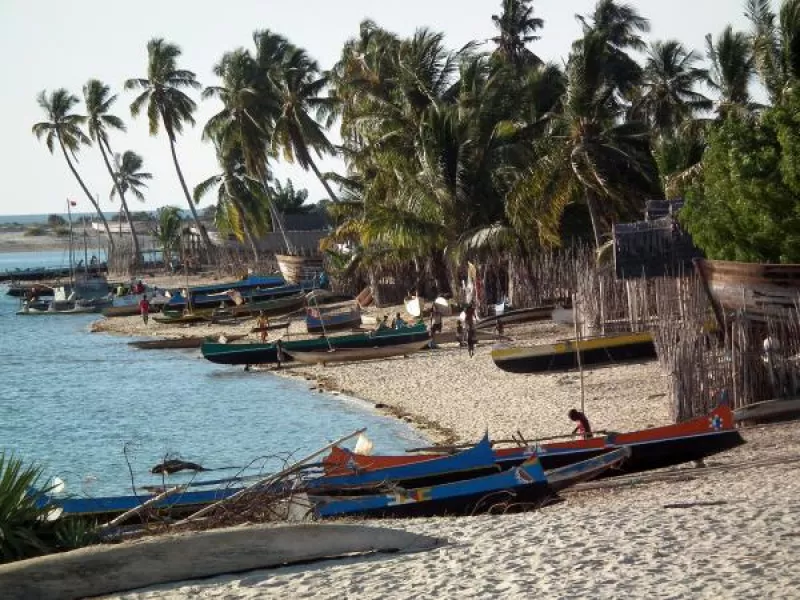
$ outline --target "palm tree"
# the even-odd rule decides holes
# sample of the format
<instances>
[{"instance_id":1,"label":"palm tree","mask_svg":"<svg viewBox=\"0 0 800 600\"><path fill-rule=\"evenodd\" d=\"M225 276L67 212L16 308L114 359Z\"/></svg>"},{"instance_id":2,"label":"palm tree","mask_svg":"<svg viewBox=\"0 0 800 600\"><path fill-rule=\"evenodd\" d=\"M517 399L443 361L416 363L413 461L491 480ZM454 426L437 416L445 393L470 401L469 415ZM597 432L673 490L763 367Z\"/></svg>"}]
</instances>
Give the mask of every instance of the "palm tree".
<instances>
[{"instance_id":1,"label":"palm tree","mask_svg":"<svg viewBox=\"0 0 800 600\"><path fill-rule=\"evenodd\" d=\"M295 189L292 180L288 178L285 185L276 179L273 190L272 201L278 211L283 214L307 214L312 208L312 206L304 204L308 198L308 191L304 189Z\"/></svg>"},{"instance_id":2,"label":"palm tree","mask_svg":"<svg viewBox=\"0 0 800 600\"><path fill-rule=\"evenodd\" d=\"M172 265L172 254L178 245L180 240L182 226L182 222L179 208L174 206L167 206L157 210L155 226L153 230L154 235L161 245L164 262L166 266Z\"/></svg>"},{"instance_id":3,"label":"palm tree","mask_svg":"<svg viewBox=\"0 0 800 600\"><path fill-rule=\"evenodd\" d=\"M143 165L143 160L141 156L132 151L128 150L121 155L115 155L115 159L116 169L113 173L114 185L110 192L110 200L114 198L115 194L119 194L122 200L124 194L130 191L138 200L144 201L144 195L142 189L147 187L145 180L152 180L152 173L140 171ZM127 207L123 204L128 222L133 231L133 222Z\"/></svg>"},{"instance_id":4,"label":"palm tree","mask_svg":"<svg viewBox=\"0 0 800 600\"><path fill-rule=\"evenodd\" d=\"M731 109L739 108L748 109L753 106L749 92L749 86L755 67L751 41L744 32L734 32L729 24L715 41L709 33L706 37L706 56L711 64L708 83L720 96L719 101L718 111L723 118Z\"/></svg>"},{"instance_id":5,"label":"palm tree","mask_svg":"<svg viewBox=\"0 0 800 600\"><path fill-rule=\"evenodd\" d=\"M147 43L148 59L147 78L128 79L125 83L125 90L140 89L144 91L131 103L130 109L133 116L137 117L145 106L151 135L157 135L162 124L168 136L172 157L178 177L195 224L200 234L204 246L209 255L212 251L212 244L205 228L200 220L178 161L175 144L177 135L182 133L185 123L196 124L192 115L197 105L183 90L201 87L192 71L177 68L177 60L182 53L179 47L160 38L154 38Z\"/></svg>"},{"instance_id":6,"label":"palm tree","mask_svg":"<svg viewBox=\"0 0 800 600\"><path fill-rule=\"evenodd\" d=\"M619 121L620 110L613 97L616 82L606 77L608 55L604 50L608 40L603 33L590 31L573 49L567 68L568 82L562 112L550 115L550 134L533 143L537 158L527 177L522 178L509 195L508 210L511 221L519 228L535 222L545 238L553 238L565 206L583 197L590 215L595 242L598 248L602 243L602 232L614 218L632 216L643 207L645 197L662 196L650 145L650 132L643 123Z\"/></svg>"},{"instance_id":7,"label":"palm tree","mask_svg":"<svg viewBox=\"0 0 800 600\"><path fill-rule=\"evenodd\" d=\"M91 141L81 129L87 118L70 112L79 101L77 97L71 94L63 87L52 92L49 96L43 90L37 97L37 102L47 115L48 120L34 124L31 130L38 139L45 138L46 145L51 154L54 152L55 143L58 142L69 168L87 197L99 216L108 237L110 250L112 255L115 245L108 223L97 202L80 176L72 160L82 144L90 145Z\"/></svg>"},{"instance_id":8,"label":"palm tree","mask_svg":"<svg viewBox=\"0 0 800 600\"><path fill-rule=\"evenodd\" d=\"M641 93L632 107L632 115L642 119L659 133L661 138L673 136L679 125L693 116L699 111L711 108L712 102L694 89L696 85L708 79L708 71L694 66L699 58L694 51L687 51L681 43L675 40L653 42L649 47L645 63Z\"/></svg>"},{"instance_id":9,"label":"palm tree","mask_svg":"<svg viewBox=\"0 0 800 600\"><path fill-rule=\"evenodd\" d=\"M303 49L289 46L275 67L274 83L276 88L279 111L272 133L272 150L282 150L284 158L291 163L297 162L304 170L312 170L323 186L333 202L339 201L328 182L319 170L312 156L314 150L319 158L325 154L336 155L336 149L327 138L320 123L311 114L312 110L320 118L324 118L331 110L332 100L320 95L328 84L328 78L320 75L318 64ZM259 46L259 64L264 65L267 57L261 54L263 41ZM261 40L273 34L266 31L261 34Z\"/></svg>"},{"instance_id":10,"label":"palm tree","mask_svg":"<svg viewBox=\"0 0 800 600\"><path fill-rule=\"evenodd\" d=\"M116 95L109 96L110 88L97 79L90 79L83 87L84 100L87 111L87 130L90 138L98 145L104 162L111 178L116 184L116 180L109 156L113 156L108 137L108 129L114 129L120 131L125 131L124 122L118 117L109 113L111 107L117 99ZM141 256L139 243L124 195L124 190L118 188L117 192L120 197L122 207L131 231L131 237L134 251L133 266L137 265Z\"/></svg>"},{"instance_id":11,"label":"palm tree","mask_svg":"<svg viewBox=\"0 0 800 600\"><path fill-rule=\"evenodd\" d=\"M772 10L770 0L747 0L745 13L753 27L752 39L756 68L773 102L779 101L793 80L800 76L800 0L783 0L778 17Z\"/></svg>"},{"instance_id":12,"label":"palm tree","mask_svg":"<svg viewBox=\"0 0 800 600\"><path fill-rule=\"evenodd\" d=\"M194 190L195 203L213 189L217 187L218 193L216 220L224 226L220 229L232 231L240 241L246 239L252 250L256 263L260 259L256 236L266 228L265 207L261 201L264 196L260 194L261 182L248 177L242 151L239 145L225 148L220 141L216 141L217 158L222 171L208 178L197 185Z\"/></svg>"},{"instance_id":13,"label":"palm tree","mask_svg":"<svg viewBox=\"0 0 800 600\"><path fill-rule=\"evenodd\" d=\"M541 59L528 49L526 45L541 38L533 34L544 26L544 21L533 16L532 0L502 0L502 13L498 15L492 15L492 20L499 31L499 35L491 39L498 47L496 52L518 69L524 65L535 66L542 64Z\"/></svg>"}]
</instances>

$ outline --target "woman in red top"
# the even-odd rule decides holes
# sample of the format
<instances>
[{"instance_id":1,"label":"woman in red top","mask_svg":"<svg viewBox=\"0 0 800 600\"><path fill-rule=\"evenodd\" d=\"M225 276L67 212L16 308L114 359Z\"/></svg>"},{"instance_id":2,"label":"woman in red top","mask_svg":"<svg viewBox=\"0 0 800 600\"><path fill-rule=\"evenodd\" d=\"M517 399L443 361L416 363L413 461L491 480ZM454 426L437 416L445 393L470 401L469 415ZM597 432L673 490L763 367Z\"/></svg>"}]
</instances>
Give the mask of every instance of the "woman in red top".
<instances>
[{"instance_id":1,"label":"woman in red top","mask_svg":"<svg viewBox=\"0 0 800 600\"><path fill-rule=\"evenodd\" d=\"M578 434L585 438L591 438L593 434L588 419L585 414L575 409L571 409L568 414L568 416L572 421L577 422L577 425L573 431L573 434Z\"/></svg>"},{"instance_id":2,"label":"woman in red top","mask_svg":"<svg viewBox=\"0 0 800 600\"><path fill-rule=\"evenodd\" d=\"M139 307L142 318L145 325L147 325L149 319L149 315L150 305L146 295L144 295L139 303Z\"/></svg>"}]
</instances>

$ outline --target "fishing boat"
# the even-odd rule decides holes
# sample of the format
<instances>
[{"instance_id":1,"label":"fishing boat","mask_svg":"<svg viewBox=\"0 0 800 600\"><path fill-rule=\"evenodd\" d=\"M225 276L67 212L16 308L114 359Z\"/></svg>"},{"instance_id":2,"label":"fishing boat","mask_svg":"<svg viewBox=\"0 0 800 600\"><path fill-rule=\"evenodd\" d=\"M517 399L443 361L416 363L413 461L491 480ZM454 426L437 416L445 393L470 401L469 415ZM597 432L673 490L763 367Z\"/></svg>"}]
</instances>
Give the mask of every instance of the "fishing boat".
<instances>
[{"instance_id":1,"label":"fishing boat","mask_svg":"<svg viewBox=\"0 0 800 600\"><path fill-rule=\"evenodd\" d=\"M537 455L530 457L517 467L498 473L416 488L395 487L388 493L339 497L333 496L321 496L311 493L307 496L314 506L314 512L320 519L350 516L398 518L424 516L473 515L489 511L500 504L505 510L535 507L558 491L576 483L594 478L624 462L630 454L629 449L619 449L600 456L556 470L545 472Z\"/></svg>"},{"instance_id":2,"label":"fishing boat","mask_svg":"<svg viewBox=\"0 0 800 600\"><path fill-rule=\"evenodd\" d=\"M137 341L128 342L128 345L141 349L183 349L200 348L205 341L210 340L223 344L237 341L245 337L245 334L234 334L223 336L226 341L220 341L220 338L211 338L207 336L189 336L177 338L173 338Z\"/></svg>"},{"instance_id":3,"label":"fishing boat","mask_svg":"<svg viewBox=\"0 0 800 600\"><path fill-rule=\"evenodd\" d=\"M791 397L787 398L779 398L758 402L739 408L734 411L734 418L736 422L746 422L759 423L791 419L800 416L800 397Z\"/></svg>"},{"instance_id":4,"label":"fishing boat","mask_svg":"<svg viewBox=\"0 0 800 600\"><path fill-rule=\"evenodd\" d=\"M173 310L182 310L188 307L194 308L218 308L221 304L230 305L234 304L233 292L238 292L242 298L253 301L270 299L282 295L289 295L305 289L312 289L314 282L308 282L303 285L289 284L280 276L250 276L243 280L210 285L196 286L172 292L171 297L166 308Z\"/></svg>"},{"instance_id":5,"label":"fishing boat","mask_svg":"<svg viewBox=\"0 0 800 600\"><path fill-rule=\"evenodd\" d=\"M304 487L307 491L331 493L340 493L355 490L373 489L389 483L409 488L445 483L497 471L490 441L486 435L478 443L471 447L451 455L430 456L425 460L361 471L356 469L343 474L330 474L308 480Z\"/></svg>"},{"instance_id":6,"label":"fishing boat","mask_svg":"<svg viewBox=\"0 0 800 600\"><path fill-rule=\"evenodd\" d=\"M162 314L153 317L153 320L158 323L168 325L189 325L198 323L211 321L211 310L191 312L177 311L162 309Z\"/></svg>"},{"instance_id":7,"label":"fishing boat","mask_svg":"<svg viewBox=\"0 0 800 600\"><path fill-rule=\"evenodd\" d=\"M305 303L305 292L298 291L292 294L272 296L262 300L244 300L231 306L215 309L210 313L210 317L214 320L226 318L241 318L256 315L263 312L266 316L272 316L285 315L293 312L303 307Z\"/></svg>"},{"instance_id":8,"label":"fishing boat","mask_svg":"<svg viewBox=\"0 0 800 600\"><path fill-rule=\"evenodd\" d=\"M479 319L475 325L476 329L496 328L498 324L507 325L511 324L538 321L551 320L554 310L569 308L572 302L566 302L562 304L545 305L541 306L508 310Z\"/></svg>"},{"instance_id":9,"label":"fishing boat","mask_svg":"<svg viewBox=\"0 0 800 600\"><path fill-rule=\"evenodd\" d=\"M578 353L580 351L580 365L598 365L629 361L638 361L657 358L652 333L640 332L602 336L527 347L512 347L499 345L492 349L491 356L497 367L505 371L516 373L530 373L579 368Z\"/></svg>"},{"instance_id":10,"label":"fishing boat","mask_svg":"<svg viewBox=\"0 0 800 600\"><path fill-rule=\"evenodd\" d=\"M370 348L375 346L400 344L428 340L430 335L424 322L396 330L386 329L345 335L295 340L281 340L281 346L284 354L299 351L325 351L331 348ZM277 359L277 347L275 343L219 344L205 341L200 349L205 359L217 364L236 365L263 364L275 363Z\"/></svg>"},{"instance_id":11,"label":"fishing boat","mask_svg":"<svg viewBox=\"0 0 800 600\"><path fill-rule=\"evenodd\" d=\"M741 311L754 321L765 321L770 318L786 318L787 314L800 304L800 264L778 264L733 262L701 259L694 259L695 267L703 281L719 322L724 322L724 312Z\"/></svg>"},{"instance_id":12,"label":"fishing boat","mask_svg":"<svg viewBox=\"0 0 800 600\"><path fill-rule=\"evenodd\" d=\"M277 254L275 256L280 271L286 281L292 283L296 283L304 280L316 278L323 271L323 261L322 257L313 257Z\"/></svg>"},{"instance_id":13,"label":"fishing boat","mask_svg":"<svg viewBox=\"0 0 800 600\"><path fill-rule=\"evenodd\" d=\"M399 344L358 348L332 348L326 351L322 350L316 351L285 351L293 360L306 364L324 364L339 362L350 362L381 359L409 355L422 350L430 345L429 338L424 340Z\"/></svg>"},{"instance_id":14,"label":"fishing boat","mask_svg":"<svg viewBox=\"0 0 800 600\"><path fill-rule=\"evenodd\" d=\"M306 325L308 333L325 333L329 331L360 327L361 323L361 311L359 305L353 298L348 301L330 304L315 304L307 308L306 315Z\"/></svg>"},{"instance_id":15,"label":"fishing boat","mask_svg":"<svg viewBox=\"0 0 800 600\"><path fill-rule=\"evenodd\" d=\"M505 469L518 465L534 454L538 455L545 469L555 469L579 462L615 449L629 447L632 453L619 470L609 474L632 473L671 466L708 457L741 445L744 441L735 426L733 413L727 405L718 407L708 414L681 423L624 433L611 433L586 439L537 443L521 447L493 449L495 461L499 467ZM335 446L323 462L325 472L330 475L344 475L355 471L361 473L374 469L384 469L429 460L433 454L379 455L366 456L354 453L347 449ZM442 451L454 450L449 448Z\"/></svg>"}]
</instances>

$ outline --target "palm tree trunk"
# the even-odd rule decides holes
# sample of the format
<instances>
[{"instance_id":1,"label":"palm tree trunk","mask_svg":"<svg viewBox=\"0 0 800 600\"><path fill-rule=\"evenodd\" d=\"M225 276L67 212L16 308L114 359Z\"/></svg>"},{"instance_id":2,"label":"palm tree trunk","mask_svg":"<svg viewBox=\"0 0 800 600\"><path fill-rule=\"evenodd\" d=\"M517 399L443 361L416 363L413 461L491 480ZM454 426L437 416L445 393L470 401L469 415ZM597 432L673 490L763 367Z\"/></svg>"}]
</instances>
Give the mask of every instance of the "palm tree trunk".
<instances>
[{"instance_id":1,"label":"palm tree trunk","mask_svg":"<svg viewBox=\"0 0 800 600\"><path fill-rule=\"evenodd\" d=\"M242 228L246 238L251 247L253 254L255 263L258 264L260 260L260 255L256 240L247 218L247 214L243 205L239 199L235 195L231 194L229 186L226 181L226 192L233 202L239 212L242 223Z\"/></svg>"},{"instance_id":2,"label":"palm tree trunk","mask_svg":"<svg viewBox=\"0 0 800 600\"><path fill-rule=\"evenodd\" d=\"M110 255L113 255L115 244L107 221L98 204L92 196L76 169L71 160L64 144L60 136L58 136L59 142L66 161L71 171L82 189L99 216L106 232L109 242Z\"/></svg>"},{"instance_id":3,"label":"palm tree trunk","mask_svg":"<svg viewBox=\"0 0 800 600\"><path fill-rule=\"evenodd\" d=\"M170 131L167 131L170 142L170 147L173 160L179 179L196 226L201 236L202 241L209 258L211 257L213 247L207 232L201 222L194 205L177 158L173 133Z\"/></svg>"},{"instance_id":4,"label":"palm tree trunk","mask_svg":"<svg viewBox=\"0 0 800 600\"><path fill-rule=\"evenodd\" d=\"M595 240L596 248L599 249L601 245L601 241L598 222L595 210L594 202L591 191L587 188L585 188L585 199L589 213Z\"/></svg>"},{"instance_id":5,"label":"palm tree trunk","mask_svg":"<svg viewBox=\"0 0 800 600\"><path fill-rule=\"evenodd\" d=\"M291 255L294 251L294 249L288 238L284 229L280 215L275 207L270 194L270 189L268 183L266 171L260 175L260 181L265 194L269 201L269 209L272 222L273 230L277 227L282 235L287 254Z\"/></svg>"},{"instance_id":6,"label":"palm tree trunk","mask_svg":"<svg viewBox=\"0 0 800 600\"><path fill-rule=\"evenodd\" d=\"M309 155L309 164L312 170L315 174L327 192L329 196L334 203L338 203L339 200L328 183L323 177L321 173L312 158Z\"/></svg>"},{"instance_id":7,"label":"palm tree trunk","mask_svg":"<svg viewBox=\"0 0 800 600\"><path fill-rule=\"evenodd\" d=\"M102 156L113 183L119 194L122 207L129 225L131 231L131 235L134 252L134 258L132 266L134 269L138 266L140 257L141 256L139 243L123 191L114 176L112 168L104 147L103 141L99 139L99 145ZM108 153L113 155L109 146Z\"/></svg>"}]
</instances>

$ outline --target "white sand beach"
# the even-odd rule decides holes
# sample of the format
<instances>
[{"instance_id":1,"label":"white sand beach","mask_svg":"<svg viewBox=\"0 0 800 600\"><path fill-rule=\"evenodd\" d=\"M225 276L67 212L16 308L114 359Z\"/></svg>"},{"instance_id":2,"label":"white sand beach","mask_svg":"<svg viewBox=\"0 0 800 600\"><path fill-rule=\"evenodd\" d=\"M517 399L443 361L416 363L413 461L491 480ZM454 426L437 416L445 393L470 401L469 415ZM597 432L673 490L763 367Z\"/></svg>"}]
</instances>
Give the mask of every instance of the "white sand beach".
<instances>
[{"instance_id":1,"label":"white sand beach","mask_svg":"<svg viewBox=\"0 0 800 600\"><path fill-rule=\"evenodd\" d=\"M787 598L798 594L800 576L793 571L794 557L800 550L800 530L796 524L800 506L800 428L794 423L742 430L748 444L707 460L705 469L688 465L671 471L667 481L660 474L610 481L600 489L565 492L563 502L526 514L379 522L392 527L448 539L447 546L415 555L361 557L226 576L203 581L177 583L114 596L133 599L224 598L572 598L666 597L673 598ZM311 385L364 399L413 424L435 442L472 442L486 431L496 440L520 432L526 439L570 433L567 409L580 405L580 377L576 372L518 376L500 371L489 358L490 342L481 342L472 358L454 343L403 358L341 365L283 368L275 375L307 378ZM671 423L665 376L656 361L586 370L584 382L586 412L596 430L630 430ZM251 325L180 328L145 325L136 317L100 321L95 329L128 335L213 335L247 331ZM530 343L569 337L570 329L547 323L508 328L506 333Z\"/></svg>"}]
</instances>

